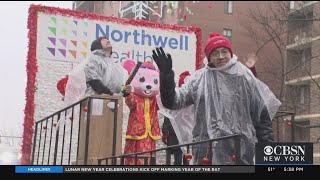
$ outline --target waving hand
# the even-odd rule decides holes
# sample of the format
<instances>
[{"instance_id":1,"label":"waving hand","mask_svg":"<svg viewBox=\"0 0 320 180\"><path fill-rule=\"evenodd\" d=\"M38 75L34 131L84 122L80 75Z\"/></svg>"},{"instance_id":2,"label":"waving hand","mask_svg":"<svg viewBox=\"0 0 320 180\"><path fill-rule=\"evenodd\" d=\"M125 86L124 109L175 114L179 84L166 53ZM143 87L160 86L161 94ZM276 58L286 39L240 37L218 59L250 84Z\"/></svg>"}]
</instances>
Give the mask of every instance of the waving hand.
<instances>
[{"instance_id":1,"label":"waving hand","mask_svg":"<svg viewBox=\"0 0 320 180\"><path fill-rule=\"evenodd\" d=\"M172 62L171 55L167 53L166 55L162 47L158 48L157 46L156 50L152 50L153 54L152 56L158 67L161 73L162 72L167 72L171 70L172 68Z\"/></svg>"}]
</instances>

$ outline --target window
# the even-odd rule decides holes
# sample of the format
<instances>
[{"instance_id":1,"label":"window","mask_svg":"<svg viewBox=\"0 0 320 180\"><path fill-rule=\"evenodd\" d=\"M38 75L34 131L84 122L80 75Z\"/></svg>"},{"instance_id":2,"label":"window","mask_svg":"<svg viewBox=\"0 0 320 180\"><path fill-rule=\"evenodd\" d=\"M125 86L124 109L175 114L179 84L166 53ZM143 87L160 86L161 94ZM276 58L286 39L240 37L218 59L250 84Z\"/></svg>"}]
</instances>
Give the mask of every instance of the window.
<instances>
[{"instance_id":1,"label":"window","mask_svg":"<svg viewBox=\"0 0 320 180\"><path fill-rule=\"evenodd\" d=\"M81 1L78 3L76 3L76 10L80 10L90 12L95 12L94 5L94 1Z\"/></svg>"},{"instance_id":2,"label":"window","mask_svg":"<svg viewBox=\"0 0 320 180\"><path fill-rule=\"evenodd\" d=\"M310 102L310 84L304 84L302 85L295 85L289 86L289 90L287 96L288 94L288 101L290 101L292 102L294 107L298 109L303 111L308 109L308 107L307 107Z\"/></svg>"},{"instance_id":3,"label":"window","mask_svg":"<svg viewBox=\"0 0 320 180\"><path fill-rule=\"evenodd\" d=\"M289 1L289 6L290 10L294 9L294 7L295 1Z\"/></svg>"},{"instance_id":4,"label":"window","mask_svg":"<svg viewBox=\"0 0 320 180\"><path fill-rule=\"evenodd\" d=\"M230 43L231 42L232 32L232 30L230 29L224 29L223 32L223 36L229 39Z\"/></svg>"},{"instance_id":5,"label":"window","mask_svg":"<svg viewBox=\"0 0 320 180\"><path fill-rule=\"evenodd\" d=\"M301 86L300 89L300 104L305 104L305 95L306 87L305 86Z\"/></svg>"},{"instance_id":6,"label":"window","mask_svg":"<svg viewBox=\"0 0 320 180\"><path fill-rule=\"evenodd\" d=\"M225 14L232 14L233 10L233 1L225 1Z\"/></svg>"},{"instance_id":7,"label":"window","mask_svg":"<svg viewBox=\"0 0 320 180\"><path fill-rule=\"evenodd\" d=\"M142 4L145 4L146 1L127 1L127 4L122 7L121 8L120 13L120 17L124 18L133 19L145 20L149 21L149 16L148 9ZM124 2L126 2L125 1L121 1Z\"/></svg>"},{"instance_id":8,"label":"window","mask_svg":"<svg viewBox=\"0 0 320 180\"><path fill-rule=\"evenodd\" d=\"M305 69L307 67L307 63L310 62L311 56L311 50L309 47L308 49L304 49L300 51L299 52L299 56L297 57L301 57L300 61L300 65L299 68L301 69ZM308 65L309 67L309 64Z\"/></svg>"},{"instance_id":9,"label":"window","mask_svg":"<svg viewBox=\"0 0 320 180\"><path fill-rule=\"evenodd\" d=\"M307 127L310 126L310 121L309 119L305 119L305 120L297 122L294 123L296 123L294 129L295 138L294 141L297 142L310 142L310 128Z\"/></svg>"},{"instance_id":10,"label":"window","mask_svg":"<svg viewBox=\"0 0 320 180\"><path fill-rule=\"evenodd\" d=\"M306 65L305 60L306 62L306 54L305 50L302 50L301 53L301 63L300 67L299 65L300 69L304 69L305 65Z\"/></svg>"}]
</instances>

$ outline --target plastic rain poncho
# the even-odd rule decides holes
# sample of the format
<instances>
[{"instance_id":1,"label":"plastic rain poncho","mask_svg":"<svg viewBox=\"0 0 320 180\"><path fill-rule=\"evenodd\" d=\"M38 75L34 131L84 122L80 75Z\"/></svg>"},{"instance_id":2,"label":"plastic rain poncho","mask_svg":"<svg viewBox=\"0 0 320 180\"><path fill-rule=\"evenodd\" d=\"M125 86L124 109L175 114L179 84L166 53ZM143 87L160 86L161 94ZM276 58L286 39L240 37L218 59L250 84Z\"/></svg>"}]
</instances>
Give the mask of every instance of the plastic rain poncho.
<instances>
[{"instance_id":1,"label":"plastic rain poncho","mask_svg":"<svg viewBox=\"0 0 320 180\"><path fill-rule=\"evenodd\" d=\"M128 74L126 70L122 67L120 63L115 63L113 59L106 56L104 50L99 49L92 52L88 59L86 59L79 64L75 69L73 69L69 75L69 79L66 88L65 101L65 105L67 106L78 101L87 96L94 95L96 94L90 85L85 83L91 80L100 80L103 84L105 86L111 90L112 92L119 93L127 78Z\"/></svg>"},{"instance_id":2,"label":"plastic rain poncho","mask_svg":"<svg viewBox=\"0 0 320 180\"><path fill-rule=\"evenodd\" d=\"M172 125L176 134L179 144L186 144L192 142L193 140L192 130L195 124L194 115L194 105L191 105L187 107L183 108L179 110L170 110L164 107L163 107L160 96L160 92L158 96L157 94L157 100L159 109L158 113L169 118ZM187 153L187 149L185 146L180 148L185 155ZM185 82L187 82L188 78L186 78Z\"/></svg>"},{"instance_id":3,"label":"plastic rain poncho","mask_svg":"<svg viewBox=\"0 0 320 180\"><path fill-rule=\"evenodd\" d=\"M256 141L263 142L273 141L271 122L277 111L281 103L263 82L254 77L251 71L237 60L237 56L234 55L232 59L224 66L217 68L211 68L207 65L203 68L195 72L181 88L176 88L173 107L169 110L160 106L160 113L170 118L172 124L179 140L180 144L216 138L229 135L238 134L242 135L240 144L241 150L241 164L254 164L255 145ZM213 143L212 154L212 165L232 165L236 162L231 158L235 154L234 139L218 141ZM192 146L193 160L193 164L202 164L201 160L208 155L209 150L206 144Z\"/></svg>"}]
</instances>

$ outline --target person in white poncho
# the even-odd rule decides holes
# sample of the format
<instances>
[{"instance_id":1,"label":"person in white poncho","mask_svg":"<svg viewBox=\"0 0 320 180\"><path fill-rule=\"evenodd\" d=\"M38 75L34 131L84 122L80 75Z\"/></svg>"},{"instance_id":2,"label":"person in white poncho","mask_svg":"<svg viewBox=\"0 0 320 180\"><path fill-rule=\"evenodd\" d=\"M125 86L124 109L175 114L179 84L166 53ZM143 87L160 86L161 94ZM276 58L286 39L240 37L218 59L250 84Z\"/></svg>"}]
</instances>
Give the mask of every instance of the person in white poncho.
<instances>
[{"instance_id":1,"label":"person in white poncho","mask_svg":"<svg viewBox=\"0 0 320 180\"><path fill-rule=\"evenodd\" d=\"M153 50L153 58L160 70L160 88L161 100L164 107L171 110L177 110L192 106L194 118L189 118L189 121L176 121L173 125L176 131L178 137L188 137L192 133L192 141L198 141L217 138L229 135L237 134L241 135L240 140L241 153L239 158L242 165L250 165L254 164L255 147L256 142L273 142L272 119L277 111L281 103L274 95L265 84L256 78L249 69L239 62L233 53L231 44L227 38L221 36L217 33L213 33L207 41L205 45L205 54L209 62L204 68L198 70L189 78L187 83L180 88L176 88L175 86L171 55L165 53L162 47ZM235 152L235 144L233 139L228 139L213 144L213 148L209 150L207 144L196 145L192 150L193 156L193 164L201 164L202 158L207 157L210 150L212 154L211 164L218 165L231 165L235 164L234 158ZM191 132L183 130L187 126L192 126Z\"/></svg>"},{"instance_id":2,"label":"person in white poncho","mask_svg":"<svg viewBox=\"0 0 320 180\"><path fill-rule=\"evenodd\" d=\"M101 37L94 41L91 46L92 55L87 64L85 65L84 70L86 77L87 87L86 94L103 94L101 93L112 95L117 95L120 91L123 84L124 86L125 78L127 77L125 69L122 67L120 63L115 63L111 57L112 51L112 46L109 40L105 37Z\"/></svg>"},{"instance_id":3,"label":"person in white poncho","mask_svg":"<svg viewBox=\"0 0 320 180\"><path fill-rule=\"evenodd\" d=\"M119 92L120 92L122 85L124 85L127 78L128 77L127 72L121 65L121 63L116 63L111 56L112 52L112 46L109 40L105 37L100 37L92 42L91 47L91 53L89 57L81 62L69 75L69 79L66 87L65 98L64 98L66 106L76 102L85 97L98 94L107 94L120 97Z\"/></svg>"}]
</instances>

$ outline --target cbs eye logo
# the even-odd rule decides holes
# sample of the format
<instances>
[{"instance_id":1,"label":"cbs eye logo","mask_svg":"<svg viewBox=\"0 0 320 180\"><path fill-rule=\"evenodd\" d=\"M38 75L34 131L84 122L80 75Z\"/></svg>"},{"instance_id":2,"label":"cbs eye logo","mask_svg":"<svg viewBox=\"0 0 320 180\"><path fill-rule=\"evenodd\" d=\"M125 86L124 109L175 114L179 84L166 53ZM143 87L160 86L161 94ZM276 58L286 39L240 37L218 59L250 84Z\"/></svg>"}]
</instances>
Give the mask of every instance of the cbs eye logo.
<instances>
[{"instance_id":1,"label":"cbs eye logo","mask_svg":"<svg viewBox=\"0 0 320 180\"><path fill-rule=\"evenodd\" d=\"M273 148L271 146L268 146L264 147L264 154L267 155L271 155L273 152Z\"/></svg>"}]
</instances>

